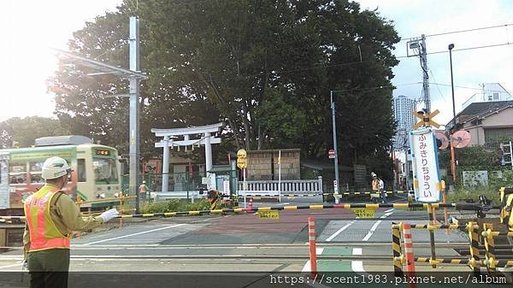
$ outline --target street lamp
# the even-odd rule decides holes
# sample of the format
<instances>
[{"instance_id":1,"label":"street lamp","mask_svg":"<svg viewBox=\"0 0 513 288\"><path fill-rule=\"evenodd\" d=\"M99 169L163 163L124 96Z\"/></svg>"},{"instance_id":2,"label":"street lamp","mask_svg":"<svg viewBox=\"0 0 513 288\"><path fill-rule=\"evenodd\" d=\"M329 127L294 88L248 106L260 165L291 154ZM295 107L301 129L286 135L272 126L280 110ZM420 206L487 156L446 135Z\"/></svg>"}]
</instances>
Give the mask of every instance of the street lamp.
<instances>
[{"instance_id":1,"label":"street lamp","mask_svg":"<svg viewBox=\"0 0 513 288\"><path fill-rule=\"evenodd\" d=\"M338 159L337 138L336 128L335 107L335 103L333 99L333 90L330 90L330 99L332 114L332 119L333 147L335 154L334 162L335 166L335 174L334 189L334 193L335 203L339 205L339 200L340 198L338 194L339 194L339 168Z\"/></svg>"},{"instance_id":2,"label":"street lamp","mask_svg":"<svg viewBox=\"0 0 513 288\"><path fill-rule=\"evenodd\" d=\"M451 136L454 131L456 127L456 115L455 108L454 89L453 76L452 55L452 49L456 46L452 43L448 45L448 46L450 62L450 67L451 85L452 99L453 121L453 126L450 132ZM453 182L456 182L456 167L455 150L452 139L451 139L450 143L451 143L450 147L451 157L451 171L453 178Z\"/></svg>"}]
</instances>

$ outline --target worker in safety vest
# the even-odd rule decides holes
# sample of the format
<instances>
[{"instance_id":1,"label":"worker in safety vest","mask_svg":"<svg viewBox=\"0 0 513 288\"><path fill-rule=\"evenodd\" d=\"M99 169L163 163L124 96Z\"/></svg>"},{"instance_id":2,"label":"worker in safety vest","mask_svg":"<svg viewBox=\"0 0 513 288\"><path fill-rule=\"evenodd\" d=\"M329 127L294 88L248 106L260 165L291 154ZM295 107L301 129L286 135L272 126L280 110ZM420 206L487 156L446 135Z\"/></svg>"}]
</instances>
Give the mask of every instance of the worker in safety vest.
<instances>
[{"instance_id":1,"label":"worker in safety vest","mask_svg":"<svg viewBox=\"0 0 513 288\"><path fill-rule=\"evenodd\" d=\"M371 178L372 176L371 184L371 188L372 190L371 195L371 199L379 198L382 203L385 203L386 199L386 194L384 185L384 181L378 177L376 173L372 172L371 173Z\"/></svg>"},{"instance_id":2,"label":"worker in safety vest","mask_svg":"<svg viewBox=\"0 0 513 288\"><path fill-rule=\"evenodd\" d=\"M146 184L146 182L147 181L143 180L141 185L139 187L139 191L140 199L142 200L146 200L147 196L147 194L149 190Z\"/></svg>"},{"instance_id":3,"label":"worker in safety vest","mask_svg":"<svg viewBox=\"0 0 513 288\"><path fill-rule=\"evenodd\" d=\"M66 160L59 157L50 157L42 164L42 177L46 182L44 186L25 200L24 205L24 210L26 218L26 224L23 237L25 261L28 267L30 278L30 287L68 287L68 274L70 259L70 243L72 231L82 231L94 228L120 215L116 209L111 209L96 217L81 218L80 211L71 198L62 190L66 185L71 174L71 169Z\"/></svg>"}]
</instances>

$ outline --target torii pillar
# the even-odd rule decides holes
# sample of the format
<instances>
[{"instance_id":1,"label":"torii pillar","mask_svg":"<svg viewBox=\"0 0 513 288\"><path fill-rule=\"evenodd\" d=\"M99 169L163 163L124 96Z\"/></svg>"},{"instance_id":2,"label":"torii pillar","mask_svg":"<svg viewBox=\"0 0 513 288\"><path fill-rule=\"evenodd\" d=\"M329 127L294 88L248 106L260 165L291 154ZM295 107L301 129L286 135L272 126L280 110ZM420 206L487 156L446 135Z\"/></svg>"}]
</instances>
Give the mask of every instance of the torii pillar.
<instances>
[{"instance_id":1,"label":"torii pillar","mask_svg":"<svg viewBox=\"0 0 513 288\"><path fill-rule=\"evenodd\" d=\"M157 137L164 137L164 139L155 144L155 148L163 148L162 182L162 192L168 192L169 170L169 147L180 146L205 145L205 153L206 175L209 180L208 189L215 187L215 179L212 179L212 174L208 172L212 169L212 150L211 145L221 143L221 138L212 138L211 133L219 132L219 128L223 126L223 123L219 123L210 125L184 128L163 129L153 128L150 130ZM183 140L174 140L182 137L183 137ZM198 134L200 138L192 138L194 137L198 137Z\"/></svg>"}]
</instances>

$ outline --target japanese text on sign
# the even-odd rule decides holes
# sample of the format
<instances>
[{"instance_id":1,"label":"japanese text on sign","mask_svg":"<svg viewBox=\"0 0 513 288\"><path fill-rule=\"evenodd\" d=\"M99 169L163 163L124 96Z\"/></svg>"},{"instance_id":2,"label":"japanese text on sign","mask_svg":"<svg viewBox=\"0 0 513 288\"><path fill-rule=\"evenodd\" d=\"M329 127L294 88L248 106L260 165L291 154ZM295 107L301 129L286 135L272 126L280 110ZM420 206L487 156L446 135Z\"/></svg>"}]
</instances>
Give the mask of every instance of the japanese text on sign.
<instances>
[{"instance_id":1,"label":"japanese text on sign","mask_svg":"<svg viewBox=\"0 0 513 288\"><path fill-rule=\"evenodd\" d=\"M259 218L272 219L279 219L279 212L276 210L268 210L264 211L258 211L258 214Z\"/></svg>"},{"instance_id":2,"label":"japanese text on sign","mask_svg":"<svg viewBox=\"0 0 513 288\"><path fill-rule=\"evenodd\" d=\"M422 128L412 131L410 139L412 150L412 163L414 182L415 197L418 202L438 202L440 199L440 181L438 165L438 159L436 142L433 131L430 127Z\"/></svg>"}]
</instances>

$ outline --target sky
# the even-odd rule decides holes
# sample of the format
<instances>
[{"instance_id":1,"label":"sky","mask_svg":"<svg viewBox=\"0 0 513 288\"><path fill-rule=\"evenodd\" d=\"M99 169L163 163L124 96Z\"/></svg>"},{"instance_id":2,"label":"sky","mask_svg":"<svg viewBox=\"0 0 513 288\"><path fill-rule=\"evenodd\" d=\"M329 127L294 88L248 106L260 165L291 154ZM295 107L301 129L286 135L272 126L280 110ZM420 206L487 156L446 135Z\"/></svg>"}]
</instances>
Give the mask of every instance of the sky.
<instances>
[{"instance_id":1,"label":"sky","mask_svg":"<svg viewBox=\"0 0 513 288\"><path fill-rule=\"evenodd\" d=\"M0 0L0 39L0 121L15 117L39 116L56 118L53 114L55 106L54 95L47 92L46 82L53 74L57 67L57 59L54 48L67 50L68 39L72 39L72 33L83 28L86 22L93 22L96 16L105 15L106 11L114 12L122 0Z\"/></svg>"},{"instance_id":2,"label":"sky","mask_svg":"<svg viewBox=\"0 0 513 288\"><path fill-rule=\"evenodd\" d=\"M382 17L393 22L395 29L403 40L397 44L394 53L401 62L393 69L395 76L391 83L398 88L394 91L394 96L403 95L415 99L422 99L422 72L418 57L405 57L407 53L406 44L408 39L426 34L427 60L429 69L431 105L432 110L439 109L441 113L433 119L440 124L446 124L452 117L452 104L448 45L452 43L456 46L452 51L456 113L461 110L461 104L474 94L479 92L481 83L500 83L509 91L513 93L513 0L358 0L362 8L372 10L376 9ZM0 9L3 13L0 19L0 34L2 38L0 52L0 122L12 117L42 116L53 117L54 104L53 95L47 92L46 82L56 68L57 59L52 48L66 49L68 40L72 38L72 33L83 28L86 22L94 21L94 17L104 15L106 11L114 11L123 0L1 0ZM485 48L477 47L506 44L507 45ZM450 33L464 30L475 30L471 32ZM499 28L480 29L499 25ZM476 48L467 50L458 49Z\"/></svg>"}]
</instances>

